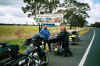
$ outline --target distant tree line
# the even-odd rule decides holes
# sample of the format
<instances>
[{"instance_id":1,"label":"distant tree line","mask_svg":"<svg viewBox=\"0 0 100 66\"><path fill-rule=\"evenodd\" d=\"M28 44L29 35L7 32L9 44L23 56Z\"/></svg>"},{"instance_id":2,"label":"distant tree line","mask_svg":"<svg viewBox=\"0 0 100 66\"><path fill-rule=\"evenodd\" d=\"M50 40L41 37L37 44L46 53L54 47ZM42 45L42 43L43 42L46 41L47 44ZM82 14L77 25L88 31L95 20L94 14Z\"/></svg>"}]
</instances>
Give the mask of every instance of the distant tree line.
<instances>
[{"instance_id":1,"label":"distant tree line","mask_svg":"<svg viewBox=\"0 0 100 66\"><path fill-rule=\"evenodd\" d=\"M91 24L91 27L99 27L100 29L100 22L96 22L95 24Z\"/></svg>"}]
</instances>

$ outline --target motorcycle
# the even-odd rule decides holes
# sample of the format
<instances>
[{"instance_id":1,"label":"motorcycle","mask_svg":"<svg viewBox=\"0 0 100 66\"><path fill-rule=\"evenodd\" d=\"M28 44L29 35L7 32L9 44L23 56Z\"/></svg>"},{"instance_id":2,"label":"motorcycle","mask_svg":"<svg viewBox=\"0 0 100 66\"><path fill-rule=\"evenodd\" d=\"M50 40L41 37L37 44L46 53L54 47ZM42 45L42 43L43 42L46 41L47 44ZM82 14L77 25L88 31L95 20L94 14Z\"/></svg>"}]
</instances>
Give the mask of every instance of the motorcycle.
<instances>
[{"instance_id":1,"label":"motorcycle","mask_svg":"<svg viewBox=\"0 0 100 66\"><path fill-rule=\"evenodd\" d=\"M63 49L61 43L57 38L57 36L52 36L49 38L49 42L52 43L53 43L52 46L52 48L55 54L58 55L62 55L63 53Z\"/></svg>"},{"instance_id":2,"label":"motorcycle","mask_svg":"<svg viewBox=\"0 0 100 66\"><path fill-rule=\"evenodd\" d=\"M35 35L35 39L31 38L26 40L25 43L28 47L29 46L26 51L26 53L22 54L18 52L19 48L18 46L11 45L15 47L12 48L12 47L8 45L6 46L6 50L7 51L3 52L5 54L3 55L1 55L2 53L0 55L0 60L0 62L1 60L0 65L5 66L46 66L48 64L48 60L47 55L44 49L43 44L43 42L39 37L37 41L36 37L38 37L38 35ZM5 45L7 44L2 44L4 45L0 45L0 49L3 48L1 49L5 49L5 48L1 46ZM3 56L4 56L5 55L5 56L3 59L1 56ZM5 52L7 53L6 55Z\"/></svg>"},{"instance_id":3,"label":"motorcycle","mask_svg":"<svg viewBox=\"0 0 100 66\"><path fill-rule=\"evenodd\" d=\"M72 45L75 45L80 43L80 36L78 32L74 31L73 31L70 37L70 41Z\"/></svg>"},{"instance_id":4,"label":"motorcycle","mask_svg":"<svg viewBox=\"0 0 100 66\"><path fill-rule=\"evenodd\" d=\"M46 66L48 64L48 60L47 53L45 51L44 46L43 42L44 44L43 39L43 37L39 34L34 34L36 35L32 36L32 38L26 40L24 44L26 45L30 45L29 46L25 52L25 54L29 54L28 59L29 59L29 63L28 66L31 66L29 64L33 62L34 66L42 66L40 65Z\"/></svg>"},{"instance_id":5,"label":"motorcycle","mask_svg":"<svg viewBox=\"0 0 100 66\"><path fill-rule=\"evenodd\" d=\"M18 52L19 48L18 45L13 45L5 43L0 43L0 65L3 66L16 66L14 64L19 58L24 57Z\"/></svg>"}]
</instances>

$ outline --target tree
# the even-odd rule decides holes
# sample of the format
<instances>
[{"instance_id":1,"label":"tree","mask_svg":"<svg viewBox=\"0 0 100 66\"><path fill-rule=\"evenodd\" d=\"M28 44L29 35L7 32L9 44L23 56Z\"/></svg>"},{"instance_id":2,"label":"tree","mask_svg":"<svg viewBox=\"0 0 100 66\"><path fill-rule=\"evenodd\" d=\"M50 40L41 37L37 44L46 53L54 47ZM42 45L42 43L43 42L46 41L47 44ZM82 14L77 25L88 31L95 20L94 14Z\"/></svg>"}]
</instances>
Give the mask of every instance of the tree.
<instances>
[{"instance_id":1,"label":"tree","mask_svg":"<svg viewBox=\"0 0 100 66\"><path fill-rule=\"evenodd\" d=\"M73 26L83 26L85 23L86 21L87 23L86 18L90 16L87 14L87 11L91 10L90 9L87 3L82 3L78 2L75 0L65 0L63 4L66 9L65 11L64 9L64 18L65 18L67 23L70 24L70 28Z\"/></svg>"},{"instance_id":2,"label":"tree","mask_svg":"<svg viewBox=\"0 0 100 66\"><path fill-rule=\"evenodd\" d=\"M28 15L28 17L35 15L36 17L36 14L40 14L41 10L44 10L44 12L48 12L45 10L49 10L49 11L51 14L53 10L57 8L59 1L60 0L23 0L24 2L25 4L26 2L26 6L24 7L22 7L22 9L24 12L25 13L29 14Z\"/></svg>"},{"instance_id":3,"label":"tree","mask_svg":"<svg viewBox=\"0 0 100 66\"><path fill-rule=\"evenodd\" d=\"M24 7L22 7L23 12L27 14L29 16L27 17L34 16L34 19L36 19L36 15L41 13L41 10L44 10L44 14L46 12L47 14L48 11L46 10L49 10L49 13L52 13L54 9L56 9L58 5L59 1L60 0L23 0L24 2L25 4L26 2L26 6ZM40 23L39 25L39 32L41 30Z\"/></svg>"},{"instance_id":4,"label":"tree","mask_svg":"<svg viewBox=\"0 0 100 66\"><path fill-rule=\"evenodd\" d=\"M96 22L93 24L91 24L91 27L95 27L100 28L100 22Z\"/></svg>"},{"instance_id":5,"label":"tree","mask_svg":"<svg viewBox=\"0 0 100 66\"><path fill-rule=\"evenodd\" d=\"M47 9L45 10L49 10L49 13L52 13L53 11L54 10L59 6L60 2L59 0L47 0L46 3L47 4L43 7Z\"/></svg>"},{"instance_id":6,"label":"tree","mask_svg":"<svg viewBox=\"0 0 100 66\"><path fill-rule=\"evenodd\" d=\"M89 16L87 13L87 11L91 10L90 9L87 3L81 3L75 0L64 0L64 3L60 3L60 0L23 0L25 4L26 3L27 4L23 7L22 8L23 12L27 14L29 18L31 16L36 16L36 15L41 13L41 11L44 11L44 13L51 13L58 7L63 7L67 9L63 11L58 11L61 12L64 14L64 19L67 19L63 22L70 24L72 26L78 26L76 25L80 26L81 24L81 26L85 24L87 16L88 18Z\"/></svg>"},{"instance_id":7,"label":"tree","mask_svg":"<svg viewBox=\"0 0 100 66\"><path fill-rule=\"evenodd\" d=\"M45 5L46 0L23 0L24 2L25 4L26 2L26 6L24 7L22 7L23 12L26 13L27 13L28 17L35 15L35 17L37 13L38 15L42 6L43 8L43 5Z\"/></svg>"}]
</instances>

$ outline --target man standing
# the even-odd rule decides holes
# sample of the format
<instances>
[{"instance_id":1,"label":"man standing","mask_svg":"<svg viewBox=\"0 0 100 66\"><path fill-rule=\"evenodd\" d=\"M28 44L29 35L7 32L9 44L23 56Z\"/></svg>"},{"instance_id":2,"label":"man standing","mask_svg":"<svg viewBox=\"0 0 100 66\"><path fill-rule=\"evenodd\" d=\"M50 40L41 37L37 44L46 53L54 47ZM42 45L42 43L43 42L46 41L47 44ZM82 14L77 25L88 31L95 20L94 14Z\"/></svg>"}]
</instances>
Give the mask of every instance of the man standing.
<instances>
[{"instance_id":1,"label":"man standing","mask_svg":"<svg viewBox=\"0 0 100 66\"><path fill-rule=\"evenodd\" d=\"M64 56L72 56L72 53L69 48L69 34L66 30L66 27L65 26L61 26L60 29L61 30L59 34L58 33L57 38L61 43L62 47L64 50Z\"/></svg>"},{"instance_id":2,"label":"man standing","mask_svg":"<svg viewBox=\"0 0 100 66\"><path fill-rule=\"evenodd\" d=\"M50 50L51 50L50 43L49 44L48 40L50 36L50 33L48 29L47 28L47 24L46 26L45 24L43 29L41 29L40 34L44 36L44 48L46 45L47 42Z\"/></svg>"}]
</instances>

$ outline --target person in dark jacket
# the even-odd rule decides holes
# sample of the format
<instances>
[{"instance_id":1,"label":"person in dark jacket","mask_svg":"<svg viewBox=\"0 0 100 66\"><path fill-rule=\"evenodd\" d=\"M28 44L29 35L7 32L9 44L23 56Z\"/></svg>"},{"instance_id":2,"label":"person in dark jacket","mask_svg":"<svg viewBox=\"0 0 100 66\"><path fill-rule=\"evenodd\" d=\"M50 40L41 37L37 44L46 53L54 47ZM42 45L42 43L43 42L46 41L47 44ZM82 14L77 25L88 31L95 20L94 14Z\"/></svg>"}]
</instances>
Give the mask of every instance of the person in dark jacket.
<instances>
[{"instance_id":1,"label":"person in dark jacket","mask_svg":"<svg viewBox=\"0 0 100 66\"><path fill-rule=\"evenodd\" d=\"M46 42L47 44L48 42L49 50L51 50L50 44L48 40L50 36L50 33L48 29L47 28L47 24L46 26L45 24L43 29L41 29L40 34L44 36L44 47L46 46Z\"/></svg>"},{"instance_id":2,"label":"person in dark jacket","mask_svg":"<svg viewBox=\"0 0 100 66\"><path fill-rule=\"evenodd\" d=\"M69 34L66 30L65 26L61 26L60 29L61 30L59 34L57 36L58 41L59 40L61 44L63 49L64 49L64 56L72 56L72 52L70 51L69 44Z\"/></svg>"}]
</instances>

